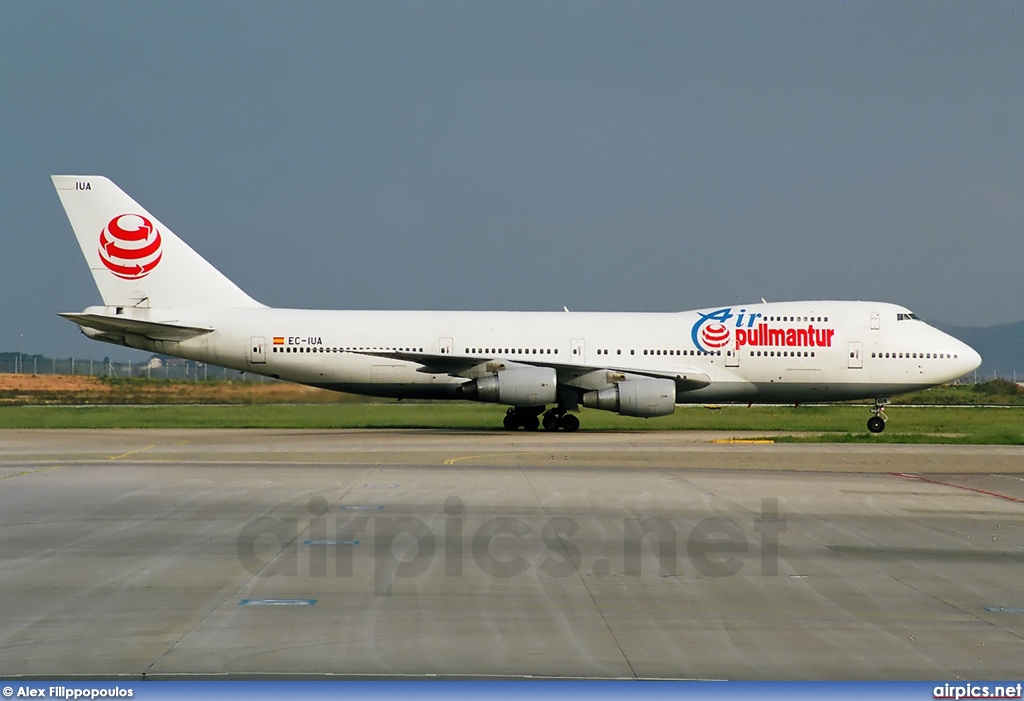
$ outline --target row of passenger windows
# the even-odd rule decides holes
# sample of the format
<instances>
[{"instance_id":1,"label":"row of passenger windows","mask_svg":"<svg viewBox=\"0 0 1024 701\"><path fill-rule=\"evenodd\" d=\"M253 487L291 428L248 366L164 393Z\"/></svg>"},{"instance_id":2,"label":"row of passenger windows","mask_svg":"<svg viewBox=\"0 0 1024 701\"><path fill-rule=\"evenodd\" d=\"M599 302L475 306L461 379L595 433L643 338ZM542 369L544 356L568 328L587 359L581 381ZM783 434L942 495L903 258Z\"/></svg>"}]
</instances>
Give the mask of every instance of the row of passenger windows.
<instances>
[{"instance_id":1,"label":"row of passenger windows","mask_svg":"<svg viewBox=\"0 0 1024 701\"><path fill-rule=\"evenodd\" d=\"M676 350L643 350L643 355L672 355L709 356L722 356L722 351L718 351Z\"/></svg>"},{"instance_id":2,"label":"row of passenger windows","mask_svg":"<svg viewBox=\"0 0 1024 701\"><path fill-rule=\"evenodd\" d=\"M468 355L511 355L515 354L520 355L545 355L558 354L558 349L539 349L479 348L466 348L464 352Z\"/></svg>"},{"instance_id":3,"label":"row of passenger windows","mask_svg":"<svg viewBox=\"0 0 1024 701\"><path fill-rule=\"evenodd\" d=\"M272 353L335 353L356 351L423 352L423 348L324 347L320 346L304 347L285 347L273 346ZM558 355L558 349L525 349L465 348L466 354L517 355ZM872 352L870 357L885 359L957 359L959 354L904 352ZM642 355L673 356L722 356L722 351L708 351L661 349L654 350L644 349ZM815 357L815 351L751 351L749 353L751 357ZM597 349L597 355L607 355L611 352L607 349ZM630 349L629 354L635 356L636 350ZM622 355L622 350L618 349L615 355Z\"/></svg>"},{"instance_id":4,"label":"row of passenger windows","mask_svg":"<svg viewBox=\"0 0 1024 701\"><path fill-rule=\"evenodd\" d=\"M815 351L750 351L750 357L815 357Z\"/></svg>"},{"instance_id":5,"label":"row of passenger windows","mask_svg":"<svg viewBox=\"0 0 1024 701\"><path fill-rule=\"evenodd\" d=\"M722 355L722 351L709 351L711 352L692 350L664 349L645 349L641 351L643 356L652 355L660 356L664 355L669 356L703 356ZM595 352L599 355L609 355L610 349L599 349ZM637 351L634 349L629 349L629 355L636 355ZM615 355L622 355L624 351L617 349Z\"/></svg>"},{"instance_id":6,"label":"row of passenger windows","mask_svg":"<svg viewBox=\"0 0 1024 701\"><path fill-rule=\"evenodd\" d=\"M336 353L356 351L406 352L423 352L423 348L381 348L359 347L332 347L314 346L286 347L274 346L271 352L278 353Z\"/></svg>"},{"instance_id":7,"label":"row of passenger windows","mask_svg":"<svg viewBox=\"0 0 1024 701\"><path fill-rule=\"evenodd\" d=\"M818 317L810 316L812 317L803 316L805 317L795 316L771 316L766 317L766 321L787 322L828 322L828 317Z\"/></svg>"},{"instance_id":8,"label":"row of passenger windows","mask_svg":"<svg viewBox=\"0 0 1024 701\"><path fill-rule=\"evenodd\" d=\"M872 352L871 358L902 358L933 359L958 359L958 354L939 353L895 352Z\"/></svg>"}]
</instances>

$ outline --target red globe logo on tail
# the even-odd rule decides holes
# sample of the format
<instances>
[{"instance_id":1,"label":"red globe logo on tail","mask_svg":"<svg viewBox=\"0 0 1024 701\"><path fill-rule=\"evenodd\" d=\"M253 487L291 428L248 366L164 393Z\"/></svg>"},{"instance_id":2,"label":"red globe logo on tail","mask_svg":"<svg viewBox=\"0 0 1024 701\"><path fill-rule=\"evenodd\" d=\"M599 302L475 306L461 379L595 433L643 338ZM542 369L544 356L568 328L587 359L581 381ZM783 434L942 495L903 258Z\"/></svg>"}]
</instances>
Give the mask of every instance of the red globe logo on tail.
<instances>
[{"instance_id":1,"label":"red globe logo on tail","mask_svg":"<svg viewBox=\"0 0 1024 701\"><path fill-rule=\"evenodd\" d=\"M99 257L104 266L117 277L128 280L136 280L145 277L158 265L162 257L162 240L159 232L148 218L141 215L131 214L124 214L113 217L99 235Z\"/></svg>"},{"instance_id":2,"label":"red globe logo on tail","mask_svg":"<svg viewBox=\"0 0 1024 701\"><path fill-rule=\"evenodd\" d=\"M701 329L700 334L702 343L707 347L716 349L725 347L729 343L730 331L724 324L709 324Z\"/></svg>"}]
</instances>

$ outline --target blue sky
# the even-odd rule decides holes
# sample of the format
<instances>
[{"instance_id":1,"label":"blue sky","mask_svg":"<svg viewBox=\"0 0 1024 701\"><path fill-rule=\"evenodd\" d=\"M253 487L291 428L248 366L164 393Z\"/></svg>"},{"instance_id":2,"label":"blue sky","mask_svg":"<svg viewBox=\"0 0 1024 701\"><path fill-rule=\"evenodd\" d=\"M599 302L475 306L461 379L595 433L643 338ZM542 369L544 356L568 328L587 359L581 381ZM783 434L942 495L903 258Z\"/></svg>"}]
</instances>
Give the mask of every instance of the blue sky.
<instances>
[{"instance_id":1,"label":"blue sky","mask_svg":"<svg viewBox=\"0 0 1024 701\"><path fill-rule=\"evenodd\" d=\"M1020 3L886 2L336 2L268 3L219 2L0 2L0 296L0 348L59 355L134 357L131 352L89 342L55 312L79 310L100 300L48 178L51 173L100 174L110 177L254 297L273 306L347 308L681 310L755 300L842 298L902 302L927 319L973 326L1020 320L1024 213L1024 19Z\"/></svg>"}]
</instances>

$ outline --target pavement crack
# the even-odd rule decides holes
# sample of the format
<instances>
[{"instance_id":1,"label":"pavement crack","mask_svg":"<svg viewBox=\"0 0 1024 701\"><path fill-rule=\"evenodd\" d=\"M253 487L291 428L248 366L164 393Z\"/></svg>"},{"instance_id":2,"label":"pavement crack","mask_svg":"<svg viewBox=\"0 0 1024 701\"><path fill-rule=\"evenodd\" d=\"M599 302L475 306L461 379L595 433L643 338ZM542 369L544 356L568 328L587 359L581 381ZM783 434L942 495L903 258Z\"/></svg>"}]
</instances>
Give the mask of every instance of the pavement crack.
<instances>
[{"instance_id":1,"label":"pavement crack","mask_svg":"<svg viewBox=\"0 0 1024 701\"><path fill-rule=\"evenodd\" d=\"M563 541L560 537L558 541L561 546L561 554L568 560L573 561L576 574L605 627L627 666L633 679L638 679L638 675L606 617L581 572L582 557L578 560L573 560L565 546ZM544 504L522 465L517 462L520 471L532 493L534 498L549 523L553 518Z\"/></svg>"}]
</instances>

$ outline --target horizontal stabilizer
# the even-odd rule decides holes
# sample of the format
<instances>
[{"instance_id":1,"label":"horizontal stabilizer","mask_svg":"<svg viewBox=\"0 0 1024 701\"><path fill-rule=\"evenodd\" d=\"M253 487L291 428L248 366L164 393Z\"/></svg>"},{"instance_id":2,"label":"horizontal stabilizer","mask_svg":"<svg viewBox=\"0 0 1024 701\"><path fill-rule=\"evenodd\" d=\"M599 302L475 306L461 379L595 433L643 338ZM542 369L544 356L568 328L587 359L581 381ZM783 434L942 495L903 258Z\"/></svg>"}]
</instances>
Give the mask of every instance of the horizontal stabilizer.
<instances>
[{"instance_id":1,"label":"horizontal stabilizer","mask_svg":"<svg viewBox=\"0 0 1024 701\"><path fill-rule=\"evenodd\" d=\"M60 313L58 315L83 327L107 334L113 334L117 335L130 334L147 338L158 341L182 341L213 332L213 328L196 327L177 324L173 322L156 322L120 317L86 313Z\"/></svg>"}]
</instances>

